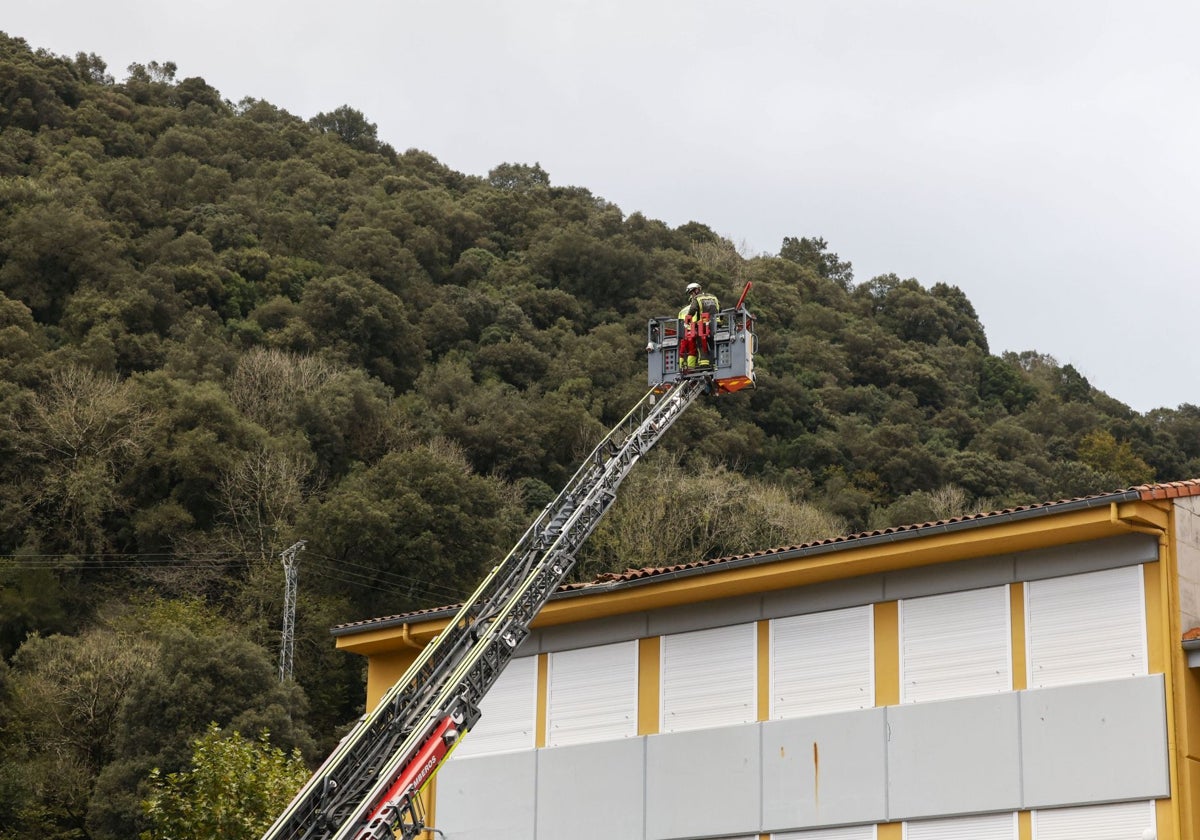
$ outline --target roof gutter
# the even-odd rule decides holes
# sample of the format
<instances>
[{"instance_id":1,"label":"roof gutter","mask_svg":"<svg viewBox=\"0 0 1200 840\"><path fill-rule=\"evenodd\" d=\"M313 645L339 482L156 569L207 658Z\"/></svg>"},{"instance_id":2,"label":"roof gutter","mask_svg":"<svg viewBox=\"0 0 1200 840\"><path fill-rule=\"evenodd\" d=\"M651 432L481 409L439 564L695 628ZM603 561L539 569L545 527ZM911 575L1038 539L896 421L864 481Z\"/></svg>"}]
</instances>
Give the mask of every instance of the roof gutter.
<instances>
[{"instance_id":1,"label":"roof gutter","mask_svg":"<svg viewBox=\"0 0 1200 840\"><path fill-rule=\"evenodd\" d=\"M1195 668L1200 667L1200 639L1190 639L1182 641L1182 647L1186 655L1187 661L1188 668Z\"/></svg>"}]
</instances>

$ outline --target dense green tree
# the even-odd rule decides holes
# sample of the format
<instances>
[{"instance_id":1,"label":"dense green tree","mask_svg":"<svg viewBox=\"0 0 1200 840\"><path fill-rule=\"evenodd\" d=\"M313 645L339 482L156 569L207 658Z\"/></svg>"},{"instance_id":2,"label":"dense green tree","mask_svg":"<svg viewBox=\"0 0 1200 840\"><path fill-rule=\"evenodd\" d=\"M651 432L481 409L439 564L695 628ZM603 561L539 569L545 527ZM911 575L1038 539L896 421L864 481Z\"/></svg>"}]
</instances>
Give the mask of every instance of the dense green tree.
<instances>
[{"instance_id":1,"label":"dense green tree","mask_svg":"<svg viewBox=\"0 0 1200 840\"><path fill-rule=\"evenodd\" d=\"M0 836L88 836L86 826L89 803L98 774L114 757L114 727L122 706L155 656L152 644L128 635L100 629L78 637L57 636L29 638L17 651L9 680L8 723L3 744L4 766L20 765L24 771L15 784L12 821L0 830Z\"/></svg>"},{"instance_id":2,"label":"dense green tree","mask_svg":"<svg viewBox=\"0 0 1200 840\"><path fill-rule=\"evenodd\" d=\"M335 135L352 148L365 152L378 152L383 147L378 138L377 126L369 121L362 112L347 105L343 105L330 112L321 112L310 120L310 124L320 132Z\"/></svg>"},{"instance_id":3,"label":"dense green tree","mask_svg":"<svg viewBox=\"0 0 1200 840\"><path fill-rule=\"evenodd\" d=\"M965 294L956 286L951 286L944 283L938 283L930 288L930 295L941 304L939 314L945 334L954 344L963 345L973 344L978 348L986 352L988 345L985 333L974 308Z\"/></svg>"},{"instance_id":4,"label":"dense green tree","mask_svg":"<svg viewBox=\"0 0 1200 840\"><path fill-rule=\"evenodd\" d=\"M532 268L555 287L563 289L581 300L585 305L584 317L589 325L599 323L604 317L621 312L637 293L646 276L647 256L619 240L613 242L598 238L575 223L553 232L548 232L545 238L533 244L529 252Z\"/></svg>"},{"instance_id":5,"label":"dense green tree","mask_svg":"<svg viewBox=\"0 0 1200 840\"><path fill-rule=\"evenodd\" d=\"M57 323L70 295L82 285L102 283L122 270L117 243L110 225L94 215L60 201L50 201L18 210L0 228L0 292L27 305L41 322Z\"/></svg>"},{"instance_id":6,"label":"dense green tree","mask_svg":"<svg viewBox=\"0 0 1200 840\"><path fill-rule=\"evenodd\" d=\"M186 625L165 626L156 640L160 645L155 663L138 674L111 724L113 758L100 772L88 809L88 830L97 838L133 837L144 824L140 804L148 789L150 773L156 767L166 774L184 770L190 757L189 743L213 723L240 731L270 731L274 744L288 751L294 748L311 751L312 739L302 723L306 701L297 685L280 683L275 669L263 648L232 633L228 627L213 636Z\"/></svg>"},{"instance_id":7,"label":"dense green tree","mask_svg":"<svg viewBox=\"0 0 1200 840\"><path fill-rule=\"evenodd\" d=\"M850 262L840 260L837 254L829 251L826 240L819 237L784 237L778 256L812 269L823 278L833 281L844 288L849 289L853 281L853 270Z\"/></svg>"},{"instance_id":8,"label":"dense green tree","mask_svg":"<svg viewBox=\"0 0 1200 840\"><path fill-rule=\"evenodd\" d=\"M28 637L35 633L49 635L70 631L77 626L77 617L70 615L68 594L64 592L58 575L52 566L23 557L10 560L0 560L0 660L8 660Z\"/></svg>"},{"instance_id":9,"label":"dense green tree","mask_svg":"<svg viewBox=\"0 0 1200 840\"><path fill-rule=\"evenodd\" d=\"M139 401L132 383L79 368L67 368L55 372L27 404L28 414L17 420L22 433L24 474L11 477L23 490L30 544L44 551L59 551L86 556L102 553L113 547L112 518L130 511L132 501L124 492L122 479L148 445L149 414Z\"/></svg>"},{"instance_id":10,"label":"dense green tree","mask_svg":"<svg viewBox=\"0 0 1200 840\"><path fill-rule=\"evenodd\" d=\"M1085 402L1091 397L1091 387L1086 378L1081 375L1072 365L1068 364L1061 368L1056 385L1056 392L1064 402L1076 401Z\"/></svg>"},{"instance_id":11,"label":"dense green tree","mask_svg":"<svg viewBox=\"0 0 1200 840\"><path fill-rule=\"evenodd\" d=\"M433 600L452 603L468 593L482 570L502 557L519 523L513 501L500 481L473 474L460 451L444 443L388 454L371 467L353 472L308 513L302 529L313 536L306 553L357 569L363 594L358 600L371 614L397 612Z\"/></svg>"},{"instance_id":12,"label":"dense green tree","mask_svg":"<svg viewBox=\"0 0 1200 840\"><path fill-rule=\"evenodd\" d=\"M163 527L174 528L181 524L206 529L214 523L220 512L219 489L223 477L245 452L255 451L265 435L260 427L242 417L230 400L228 393L213 382L189 383L157 371L134 380L138 402L153 409L148 428L145 455L123 476L124 484L140 515L159 507L165 507L177 513L161 521ZM138 539L148 539L156 551L170 537L168 533L143 533Z\"/></svg>"},{"instance_id":13,"label":"dense green tree","mask_svg":"<svg viewBox=\"0 0 1200 840\"><path fill-rule=\"evenodd\" d=\"M535 189L550 187L550 177L540 165L536 163L531 166L524 164L504 163L493 168L488 174L488 182L495 188L522 192Z\"/></svg>"},{"instance_id":14,"label":"dense green tree","mask_svg":"<svg viewBox=\"0 0 1200 840\"><path fill-rule=\"evenodd\" d=\"M1175 409L1156 409L1146 415L1143 432L1149 440L1146 456L1161 481L1165 475L1178 476L1200 475L1200 407L1186 403Z\"/></svg>"},{"instance_id":15,"label":"dense green tree","mask_svg":"<svg viewBox=\"0 0 1200 840\"><path fill-rule=\"evenodd\" d=\"M308 771L297 750L289 755L271 744L265 731L257 740L245 739L237 730L225 734L218 725L211 724L205 733L192 742L193 750L189 768L175 773L164 773L156 768L151 774L149 794L142 807L151 827L139 835L144 840L207 840L218 837L234 840L252 840L263 834L309 776Z\"/></svg>"},{"instance_id":16,"label":"dense green tree","mask_svg":"<svg viewBox=\"0 0 1200 840\"><path fill-rule=\"evenodd\" d=\"M1099 472L1112 474L1119 477L1122 484L1133 485L1154 481L1154 471L1146 462L1136 455L1128 441L1118 441L1108 430L1096 429L1083 436L1078 447L1079 460L1084 464Z\"/></svg>"},{"instance_id":17,"label":"dense green tree","mask_svg":"<svg viewBox=\"0 0 1200 840\"><path fill-rule=\"evenodd\" d=\"M400 298L375 282L355 273L335 277L314 279L306 285L300 301L300 315L322 346L330 348L341 361L363 368L398 391L406 389L420 372L424 351L421 334L410 322L407 309Z\"/></svg>"},{"instance_id":18,"label":"dense green tree","mask_svg":"<svg viewBox=\"0 0 1200 840\"><path fill-rule=\"evenodd\" d=\"M984 358L979 385L979 398L985 402L1001 406L1010 412L1018 412L1029 404L1035 395L1035 387L1020 375L1018 371L1009 360L989 356Z\"/></svg>"},{"instance_id":19,"label":"dense green tree","mask_svg":"<svg viewBox=\"0 0 1200 840\"><path fill-rule=\"evenodd\" d=\"M31 366L48 348L48 342L44 329L35 321L29 307L19 301L12 300L0 292L0 380L19 383L30 381L33 373Z\"/></svg>"},{"instance_id":20,"label":"dense green tree","mask_svg":"<svg viewBox=\"0 0 1200 840\"><path fill-rule=\"evenodd\" d=\"M77 104L82 94L78 69L68 62L43 51L32 52L24 39L12 37L0 32L0 59L3 63L5 72L0 75L0 128L16 127L35 132L41 128L57 128L66 120L69 109Z\"/></svg>"}]
</instances>

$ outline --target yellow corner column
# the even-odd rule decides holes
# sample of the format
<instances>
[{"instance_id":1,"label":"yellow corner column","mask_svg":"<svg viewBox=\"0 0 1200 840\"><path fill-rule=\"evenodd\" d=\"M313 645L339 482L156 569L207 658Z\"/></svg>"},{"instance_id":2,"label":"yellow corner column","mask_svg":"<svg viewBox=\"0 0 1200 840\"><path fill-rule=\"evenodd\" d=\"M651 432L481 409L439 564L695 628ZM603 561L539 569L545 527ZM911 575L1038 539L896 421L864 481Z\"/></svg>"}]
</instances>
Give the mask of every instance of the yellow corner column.
<instances>
[{"instance_id":1,"label":"yellow corner column","mask_svg":"<svg viewBox=\"0 0 1200 840\"><path fill-rule=\"evenodd\" d=\"M1010 618L1010 640L1012 671L1011 676L1013 691L1025 690L1028 686L1027 643L1025 608L1025 585L1021 582L1009 584ZM1020 811L1017 815L1018 840L1032 840L1032 828L1031 811Z\"/></svg>"},{"instance_id":2,"label":"yellow corner column","mask_svg":"<svg viewBox=\"0 0 1200 840\"><path fill-rule=\"evenodd\" d=\"M543 653L538 655L537 666L537 689L535 723L535 748L543 748L547 745L548 737L548 654Z\"/></svg>"},{"instance_id":3,"label":"yellow corner column","mask_svg":"<svg viewBox=\"0 0 1200 840\"><path fill-rule=\"evenodd\" d=\"M875 603L873 616L875 639L874 655L875 665L875 706L897 705L900 701L900 673L898 601Z\"/></svg>"},{"instance_id":4,"label":"yellow corner column","mask_svg":"<svg viewBox=\"0 0 1200 840\"><path fill-rule=\"evenodd\" d=\"M900 698L899 612L897 601L874 604L874 629L875 706L898 705ZM897 822L877 825L877 840L903 840L903 823Z\"/></svg>"},{"instance_id":5,"label":"yellow corner column","mask_svg":"<svg viewBox=\"0 0 1200 840\"><path fill-rule=\"evenodd\" d=\"M1011 646L1012 679L1012 690L1017 691L1028 688L1027 644L1025 618L1025 588L1023 583L1019 582L1009 585Z\"/></svg>"},{"instance_id":6,"label":"yellow corner column","mask_svg":"<svg viewBox=\"0 0 1200 840\"><path fill-rule=\"evenodd\" d=\"M1018 829L1018 840L1032 840L1032 812L1028 811L1022 811L1017 813Z\"/></svg>"},{"instance_id":7,"label":"yellow corner column","mask_svg":"<svg viewBox=\"0 0 1200 840\"><path fill-rule=\"evenodd\" d=\"M641 638L638 643L638 691L637 732L638 736L656 734L661 730L659 718L661 702L660 682L661 678L661 637Z\"/></svg>"},{"instance_id":8,"label":"yellow corner column","mask_svg":"<svg viewBox=\"0 0 1200 840\"><path fill-rule=\"evenodd\" d=\"M771 677L770 644L770 630L771 626L769 620L762 620L757 623L757 721L766 721L770 719L771 699L770 695Z\"/></svg>"},{"instance_id":9,"label":"yellow corner column","mask_svg":"<svg viewBox=\"0 0 1200 840\"><path fill-rule=\"evenodd\" d=\"M877 840L902 840L903 836L903 822L879 824L877 827Z\"/></svg>"},{"instance_id":10,"label":"yellow corner column","mask_svg":"<svg viewBox=\"0 0 1200 840\"><path fill-rule=\"evenodd\" d=\"M1158 840L1192 840L1197 836L1193 816L1196 812L1198 791L1195 780L1188 777L1186 740L1187 724L1180 683L1183 675L1187 674L1186 656L1180 645L1182 631L1179 624L1178 596L1175 555L1165 535L1159 538L1158 562L1144 564L1143 571L1146 617L1147 665L1148 673L1163 673L1166 693L1166 718L1171 798L1157 800L1155 804Z\"/></svg>"}]
</instances>

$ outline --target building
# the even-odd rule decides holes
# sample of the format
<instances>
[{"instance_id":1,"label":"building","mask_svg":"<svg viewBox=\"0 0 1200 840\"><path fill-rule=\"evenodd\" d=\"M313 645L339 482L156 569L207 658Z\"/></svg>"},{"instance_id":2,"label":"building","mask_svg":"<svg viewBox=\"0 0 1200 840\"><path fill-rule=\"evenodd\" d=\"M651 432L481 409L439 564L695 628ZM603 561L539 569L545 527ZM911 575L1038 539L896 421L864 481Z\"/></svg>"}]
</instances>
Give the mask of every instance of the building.
<instances>
[{"instance_id":1,"label":"building","mask_svg":"<svg viewBox=\"0 0 1200 840\"><path fill-rule=\"evenodd\" d=\"M560 589L539 615L533 633L483 704L484 717L440 772L429 795L430 822L449 840L670 840L688 838L774 838L780 840L931 840L937 838L1200 840L1200 684L1191 666L1200 667L1200 624L1200 479L902 527L675 567L633 570ZM368 703L375 702L454 613L446 608L335 627L337 646L368 659Z\"/></svg>"}]
</instances>

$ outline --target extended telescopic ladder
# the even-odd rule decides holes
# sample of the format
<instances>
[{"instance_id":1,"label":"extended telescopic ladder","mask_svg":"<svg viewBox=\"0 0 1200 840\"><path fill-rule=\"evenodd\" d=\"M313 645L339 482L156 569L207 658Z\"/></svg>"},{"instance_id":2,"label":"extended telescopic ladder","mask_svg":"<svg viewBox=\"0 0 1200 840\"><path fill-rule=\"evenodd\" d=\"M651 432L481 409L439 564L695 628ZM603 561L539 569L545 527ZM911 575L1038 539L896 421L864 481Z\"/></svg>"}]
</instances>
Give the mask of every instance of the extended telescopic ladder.
<instances>
[{"instance_id":1,"label":"extended telescopic ladder","mask_svg":"<svg viewBox=\"0 0 1200 840\"><path fill-rule=\"evenodd\" d=\"M560 494L548 505L511 551L462 606L451 623L422 653L370 713L361 718L262 838L266 840L378 840L395 836L411 840L425 828L418 795L460 738L479 718L479 703L529 634L532 620L573 567L580 547L615 499L617 488L637 461L709 385L698 378L657 385L601 441Z\"/></svg>"}]
</instances>

